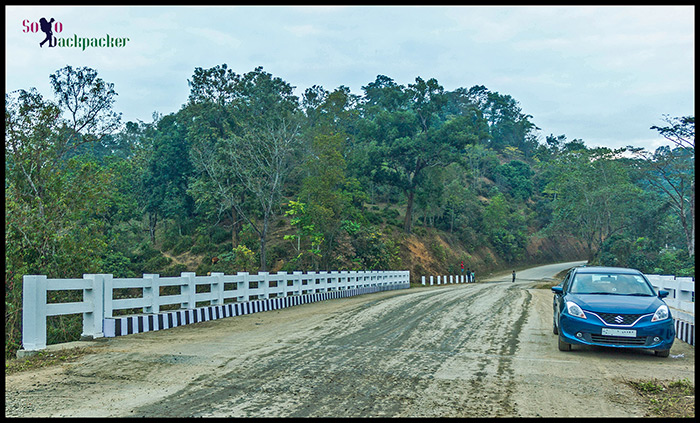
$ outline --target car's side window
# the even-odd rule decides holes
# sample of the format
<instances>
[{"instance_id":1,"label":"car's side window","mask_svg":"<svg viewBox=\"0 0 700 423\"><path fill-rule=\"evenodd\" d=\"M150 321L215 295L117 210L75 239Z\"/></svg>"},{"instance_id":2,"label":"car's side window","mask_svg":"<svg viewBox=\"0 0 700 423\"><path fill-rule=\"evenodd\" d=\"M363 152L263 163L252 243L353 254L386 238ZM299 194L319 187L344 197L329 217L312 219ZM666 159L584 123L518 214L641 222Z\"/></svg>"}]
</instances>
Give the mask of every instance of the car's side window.
<instances>
[{"instance_id":1,"label":"car's side window","mask_svg":"<svg viewBox=\"0 0 700 423\"><path fill-rule=\"evenodd\" d=\"M572 278L573 273L574 273L572 269L567 275L564 280L563 285L563 291L566 292L567 292L569 286Z\"/></svg>"}]
</instances>

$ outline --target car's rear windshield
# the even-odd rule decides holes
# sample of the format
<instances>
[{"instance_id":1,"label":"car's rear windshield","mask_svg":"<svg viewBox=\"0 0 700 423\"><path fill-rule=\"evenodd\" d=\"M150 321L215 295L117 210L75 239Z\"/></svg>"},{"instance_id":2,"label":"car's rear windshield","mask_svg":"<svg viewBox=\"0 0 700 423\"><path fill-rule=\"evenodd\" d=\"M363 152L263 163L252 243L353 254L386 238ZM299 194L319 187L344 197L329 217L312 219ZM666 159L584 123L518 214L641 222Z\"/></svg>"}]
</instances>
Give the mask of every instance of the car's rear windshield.
<instances>
[{"instance_id":1,"label":"car's rear windshield","mask_svg":"<svg viewBox=\"0 0 700 423\"><path fill-rule=\"evenodd\" d=\"M569 289L570 293L585 294L633 295L638 296L654 296L655 292L641 275L612 273L580 273L575 276Z\"/></svg>"}]
</instances>

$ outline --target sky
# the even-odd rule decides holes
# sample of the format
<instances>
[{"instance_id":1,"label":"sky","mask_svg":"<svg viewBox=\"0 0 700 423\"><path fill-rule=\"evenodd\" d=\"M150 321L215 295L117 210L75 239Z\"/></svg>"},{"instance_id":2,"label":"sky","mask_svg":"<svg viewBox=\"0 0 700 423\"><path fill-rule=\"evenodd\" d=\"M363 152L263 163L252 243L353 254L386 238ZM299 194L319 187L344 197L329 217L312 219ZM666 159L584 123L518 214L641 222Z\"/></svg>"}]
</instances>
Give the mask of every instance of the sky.
<instances>
[{"instance_id":1,"label":"sky","mask_svg":"<svg viewBox=\"0 0 700 423\"><path fill-rule=\"evenodd\" d=\"M54 98L48 76L67 65L94 68L103 80L113 83L118 96L113 108L126 121L152 122L154 111L163 115L177 112L187 101L189 80L197 67L207 69L224 63L239 75L259 67L295 87L297 95L316 84L329 91L345 85L356 95L363 94L362 88L382 74L407 87L417 79L435 78L447 91L481 85L494 92L513 97L537 128L542 143L547 135L565 135L568 140L580 139L589 147L621 148L630 145L651 150L669 143L650 126L665 126L664 117L694 116L694 6L273 6L205 7L183 6L6 6L5 93L34 87L47 98ZM40 18L54 18L53 35L63 45L39 47L39 43L46 38L39 25ZM85 38L103 42L103 46L82 48L75 40Z\"/></svg>"}]
</instances>

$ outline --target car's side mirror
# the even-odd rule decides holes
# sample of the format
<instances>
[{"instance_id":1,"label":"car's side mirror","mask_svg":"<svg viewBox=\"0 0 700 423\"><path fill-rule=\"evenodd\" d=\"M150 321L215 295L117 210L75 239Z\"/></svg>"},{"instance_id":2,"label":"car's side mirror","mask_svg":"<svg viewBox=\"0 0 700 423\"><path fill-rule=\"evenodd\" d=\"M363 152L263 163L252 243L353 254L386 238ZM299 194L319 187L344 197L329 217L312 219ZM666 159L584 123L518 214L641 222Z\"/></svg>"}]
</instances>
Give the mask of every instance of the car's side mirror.
<instances>
[{"instance_id":1,"label":"car's side mirror","mask_svg":"<svg viewBox=\"0 0 700 423\"><path fill-rule=\"evenodd\" d=\"M659 290L658 293L658 297L660 298L664 298L668 296L669 295L669 291L663 290Z\"/></svg>"},{"instance_id":2,"label":"car's side mirror","mask_svg":"<svg viewBox=\"0 0 700 423\"><path fill-rule=\"evenodd\" d=\"M553 286L555 287L551 287L552 292L556 294L562 294L563 292L563 287L561 286Z\"/></svg>"}]
</instances>

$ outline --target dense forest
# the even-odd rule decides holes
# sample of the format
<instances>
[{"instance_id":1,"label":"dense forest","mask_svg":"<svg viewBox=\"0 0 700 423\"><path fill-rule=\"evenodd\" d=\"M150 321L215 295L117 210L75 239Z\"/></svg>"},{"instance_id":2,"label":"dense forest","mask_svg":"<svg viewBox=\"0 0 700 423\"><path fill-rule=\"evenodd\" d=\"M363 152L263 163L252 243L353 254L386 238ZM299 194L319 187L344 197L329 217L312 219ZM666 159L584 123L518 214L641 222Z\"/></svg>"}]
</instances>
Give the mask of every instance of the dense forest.
<instances>
[{"instance_id":1,"label":"dense forest","mask_svg":"<svg viewBox=\"0 0 700 423\"><path fill-rule=\"evenodd\" d=\"M670 145L651 152L631 146L620 150L587 147L584 141L560 135L544 135L514 98L479 85L447 91L433 78L403 86L383 74L366 84L358 96L343 85L331 91L315 85L296 97L293 86L259 68L240 75L224 64L209 69L197 68L187 83L191 92L179 111L164 115L154 114L152 122L123 122L113 107L117 94L112 83L102 80L94 69L66 67L49 76L56 97L47 100L34 87L6 94L5 206L6 314L6 354L20 347L22 275L43 274L53 278L78 278L87 273L110 273L118 277L137 277L146 272L177 276L183 271L208 272L408 269L415 281L422 274L459 273L460 262L477 273L558 259L587 259L596 264L636 267L644 272L694 276L694 117L663 117L664 126L650 126L650 132L666 138ZM49 325L49 341L79 336L69 319L57 319Z\"/></svg>"}]
</instances>

